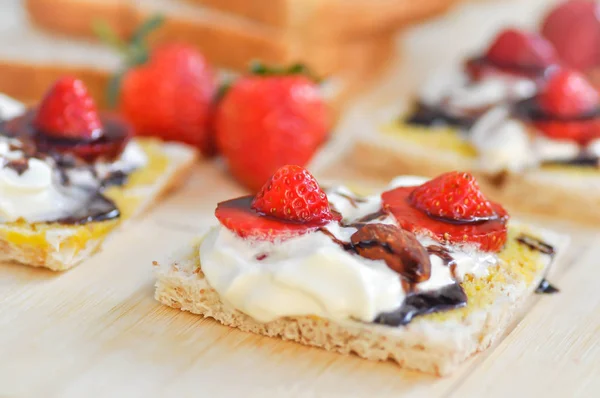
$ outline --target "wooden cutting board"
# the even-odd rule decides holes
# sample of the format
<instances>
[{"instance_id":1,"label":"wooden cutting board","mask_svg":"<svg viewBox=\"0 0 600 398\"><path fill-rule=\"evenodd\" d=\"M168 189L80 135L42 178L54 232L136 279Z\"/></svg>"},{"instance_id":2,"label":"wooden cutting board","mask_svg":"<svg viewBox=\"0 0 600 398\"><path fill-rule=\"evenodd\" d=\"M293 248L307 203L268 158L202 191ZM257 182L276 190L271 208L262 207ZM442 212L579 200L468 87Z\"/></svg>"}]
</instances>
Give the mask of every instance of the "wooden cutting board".
<instances>
[{"instance_id":1,"label":"wooden cutting board","mask_svg":"<svg viewBox=\"0 0 600 398\"><path fill-rule=\"evenodd\" d=\"M552 269L551 281L562 289L559 295L531 297L525 314L517 318L506 336L493 347L469 362L453 376L442 379L398 369L393 363L373 363L351 356L342 356L299 345L244 333L158 304L153 298L152 263L193 238L213 222L212 213L216 202L242 193L239 187L212 163L199 164L187 185L146 215L115 235L98 255L69 272L58 274L16 265L0 264L0 397L322 397L504 397L508 396L581 397L600 396L600 263L600 230L585 230L552 222L553 227L572 235L573 245L563 260ZM484 43L496 27L507 22L531 23L543 0L504 0L466 5L443 20L414 29L401 44L408 60L351 110L340 127L351 134L386 116L386 108L398 112L399 94L422 80L432 68ZM322 176L352 178L343 167L327 168L333 154L343 147L349 136L339 135L316 165ZM472 31L483 32L478 39Z\"/></svg>"}]
</instances>

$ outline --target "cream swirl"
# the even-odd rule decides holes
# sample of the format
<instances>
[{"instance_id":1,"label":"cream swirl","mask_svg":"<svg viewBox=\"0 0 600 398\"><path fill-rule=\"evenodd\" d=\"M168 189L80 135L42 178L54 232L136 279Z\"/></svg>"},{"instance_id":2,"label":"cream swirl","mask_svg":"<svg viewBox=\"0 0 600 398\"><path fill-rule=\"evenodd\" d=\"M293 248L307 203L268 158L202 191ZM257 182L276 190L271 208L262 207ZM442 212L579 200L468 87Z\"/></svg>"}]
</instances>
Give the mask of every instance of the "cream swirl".
<instances>
[{"instance_id":1,"label":"cream swirl","mask_svg":"<svg viewBox=\"0 0 600 398\"><path fill-rule=\"evenodd\" d=\"M593 141L587 146L582 148L576 143L572 141L551 139L545 136L533 126L517 119L512 116L508 106L500 106L492 109L483 115L471 129L468 135L470 141L478 152L478 165L481 170L491 173L495 173L503 171L520 172L529 168L539 166L542 162L559 161L566 161L574 159L583 151L597 156L600 152L600 145L598 141Z\"/></svg>"},{"instance_id":2,"label":"cream swirl","mask_svg":"<svg viewBox=\"0 0 600 398\"><path fill-rule=\"evenodd\" d=\"M89 197L88 193L80 189L63 187L56 174L52 158L28 158L19 147L19 142L5 137L0 137L0 221L9 222L21 219L31 222L60 219L69 215Z\"/></svg>"},{"instance_id":3,"label":"cream swirl","mask_svg":"<svg viewBox=\"0 0 600 398\"><path fill-rule=\"evenodd\" d=\"M474 82L463 70L449 70L444 72L438 72L424 85L420 93L420 99L425 105L445 108L451 114L460 116L487 109L496 105L528 98L537 93L536 85L532 80L498 72L497 74L486 76Z\"/></svg>"}]
</instances>

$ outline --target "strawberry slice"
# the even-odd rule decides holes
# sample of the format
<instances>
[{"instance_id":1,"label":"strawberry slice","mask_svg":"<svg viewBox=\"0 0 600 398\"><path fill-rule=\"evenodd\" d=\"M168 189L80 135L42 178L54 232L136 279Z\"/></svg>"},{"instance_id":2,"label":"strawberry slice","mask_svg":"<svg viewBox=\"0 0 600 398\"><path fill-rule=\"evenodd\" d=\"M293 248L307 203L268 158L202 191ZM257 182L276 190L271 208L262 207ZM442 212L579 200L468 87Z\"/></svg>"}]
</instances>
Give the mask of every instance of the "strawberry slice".
<instances>
[{"instance_id":1,"label":"strawberry slice","mask_svg":"<svg viewBox=\"0 0 600 398\"><path fill-rule=\"evenodd\" d=\"M48 136L60 139L73 139L77 140L98 138L102 132L102 126L95 103L81 80L68 76L60 79L51 87L38 107L36 116L33 121L34 127L40 132Z\"/></svg>"},{"instance_id":2,"label":"strawberry slice","mask_svg":"<svg viewBox=\"0 0 600 398\"><path fill-rule=\"evenodd\" d=\"M486 53L485 58L501 67L539 68L542 69L557 63L558 59L554 49L551 43L536 33L523 31L518 29L506 29L498 34Z\"/></svg>"},{"instance_id":3,"label":"strawberry slice","mask_svg":"<svg viewBox=\"0 0 600 398\"><path fill-rule=\"evenodd\" d=\"M496 218L497 216L490 202L485 198L473 176L469 173L455 171L443 174L415 188L409 196L409 202L415 208L424 212L430 216L446 220L461 222L468 222L481 221Z\"/></svg>"},{"instance_id":4,"label":"strawberry slice","mask_svg":"<svg viewBox=\"0 0 600 398\"><path fill-rule=\"evenodd\" d=\"M118 158L133 135L132 127L118 116L106 113L101 114L102 123L104 127L102 135L95 139L74 139L56 138L39 132L34 126L35 111L31 110L22 115L2 123L3 133L8 136L14 137L29 138L35 143L39 151L44 152L66 153L75 155L87 162L93 162L101 159L109 161Z\"/></svg>"},{"instance_id":5,"label":"strawberry slice","mask_svg":"<svg viewBox=\"0 0 600 398\"><path fill-rule=\"evenodd\" d=\"M542 23L541 32L553 45L564 64L576 69L584 71L600 64L600 5L597 1L583 0L572 0L563 2L551 10Z\"/></svg>"},{"instance_id":6,"label":"strawberry slice","mask_svg":"<svg viewBox=\"0 0 600 398\"><path fill-rule=\"evenodd\" d=\"M565 118L575 118L597 110L600 105L600 98L597 91L587 79L580 73L571 69L562 69L552 74L549 78L537 97L538 103L543 110L550 115Z\"/></svg>"},{"instance_id":7,"label":"strawberry slice","mask_svg":"<svg viewBox=\"0 0 600 398\"><path fill-rule=\"evenodd\" d=\"M422 186L417 187L401 187L382 193L382 203L383 209L393 215L402 228L415 233L425 234L441 242L456 244L473 244L479 246L480 250L494 252L500 251L507 239L507 230L506 226L509 216L501 205L486 200L485 210L481 211L477 206L465 208L460 203L456 202L460 209L459 214L454 212L454 207L448 199L444 201L446 209L442 212L435 212L439 214L449 215L453 217L460 216L460 218L445 219L436 215L432 217L429 212L415 207L411 198L416 190L421 190ZM493 214L495 217L487 219L476 216L483 215L489 216ZM465 179L459 175L466 173L458 173L458 178ZM456 199L460 197L464 200L464 196L452 197ZM427 183L431 187L433 180ZM436 202L432 202L437 210Z\"/></svg>"},{"instance_id":8,"label":"strawberry slice","mask_svg":"<svg viewBox=\"0 0 600 398\"><path fill-rule=\"evenodd\" d=\"M215 215L221 224L228 229L232 231L242 238L248 238L271 241L288 239L317 229L319 225L312 223L295 223L264 215L252 208L251 204L254 200L254 196L246 196L219 203L216 208Z\"/></svg>"},{"instance_id":9,"label":"strawberry slice","mask_svg":"<svg viewBox=\"0 0 600 398\"><path fill-rule=\"evenodd\" d=\"M304 223L308 222L325 223L333 219L329 203L326 195L314 177L303 167L295 165L286 165L277 170L256 196L252 204L253 209L263 214L285 220Z\"/></svg>"},{"instance_id":10,"label":"strawberry slice","mask_svg":"<svg viewBox=\"0 0 600 398\"><path fill-rule=\"evenodd\" d=\"M545 117L534 120L534 127L547 137L558 140L566 140L573 141L581 145L586 145L591 141L600 137L600 119L598 115L600 111L600 96L594 87L583 75L576 71L568 69L563 69L552 74L535 99L536 104Z\"/></svg>"},{"instance_id":11,"label":"strawberry slice","mask_svg":"<svg viewBox=\"0 0 600 398\"><path fill-rule=\"evenodd\" d=\"M219 203L215 213L221 224L241 237L272 241L285 239L314 230L333 220L341 220L341 215L331 211L327 197L313 176L304 168L294 165L287 165L278 169L255 197L248 196Z\"/></svg>"},{"instance_id":12,"label":"strawberry slice","mask_svg":"<svg viewBox=\"0 0 600 398\"><path fill-rule=\"evenodd\" d=\"M593 140L600 138L600 118L596 117L595 118L569 121L557 120L542 120L533 122L534 127L545 136L552 139L562 141L572 141L582 146L586 146Z\"/></svg>"},{"instance_id":13,"label":"strawberry slice","mask_svg":"<svg viewBox=\"0 0 600 398\"><path fill-rule=\"evenodd\" d=\"M99 138L90 141L80 140L62 140L51 138L50 140L43 135L36 136L36 142L41 151L54 151L60 153L68 153L73 154L89 163L101 160L108 161L113 161L119 157L133 136L133 130L131 126L118 116L114 115L102 114L102 121L105 127L102 134Z\"/></svg>"}]
</instances>

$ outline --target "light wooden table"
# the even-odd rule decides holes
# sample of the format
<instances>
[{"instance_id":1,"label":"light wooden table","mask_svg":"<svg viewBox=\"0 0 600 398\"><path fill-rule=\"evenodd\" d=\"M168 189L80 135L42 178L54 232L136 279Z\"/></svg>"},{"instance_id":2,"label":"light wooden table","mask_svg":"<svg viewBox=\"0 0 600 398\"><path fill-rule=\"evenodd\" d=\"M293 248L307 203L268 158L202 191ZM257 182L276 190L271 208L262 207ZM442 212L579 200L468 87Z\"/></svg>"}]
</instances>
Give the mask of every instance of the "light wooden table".
<instances>
[{"instance_id":1,"label":"light wooden table","mask_svg":"<svg viewBox=\"0 0 600 398\"><path fill-rule=\"evenodd\" d=\"M561 288L561 293L553 296L534 296L527 304L527 311L511 327L508 334L489 350L468 363L453 376L442 379L400 370L391 363L373 363L351 356L342 356L290 343L239 332L193 315L159 305L153 298L152 261L161 259L172 250L184 244L213 222L212 214L216 202L241 193L241 189L213 164L199 164L187 185L145 217L134 222L108 242L101 253L69 272L57 274L15 265L0 264L0 397L193 397L318 397L322 396L349 397L391 396L398 397L598 397L600 391L600 233L553 222L554 227L573 235L573 245L562 263L553 269L551 281ZM527 10L531 19L540 1L506 1L465 6L444 20L411 32L404 42L407 62L350 113L340 128L351 130L366 123L372 113L396 101L399 89L406 88L411 75L424 78L426 67L437 59L418 49L442 35L465 18L475 21L493 14L501 18L525 19L514 10ZM345 178L343 169L326 170L327 156L318 161L322 175Z\"/></svg>"}]
</instances>

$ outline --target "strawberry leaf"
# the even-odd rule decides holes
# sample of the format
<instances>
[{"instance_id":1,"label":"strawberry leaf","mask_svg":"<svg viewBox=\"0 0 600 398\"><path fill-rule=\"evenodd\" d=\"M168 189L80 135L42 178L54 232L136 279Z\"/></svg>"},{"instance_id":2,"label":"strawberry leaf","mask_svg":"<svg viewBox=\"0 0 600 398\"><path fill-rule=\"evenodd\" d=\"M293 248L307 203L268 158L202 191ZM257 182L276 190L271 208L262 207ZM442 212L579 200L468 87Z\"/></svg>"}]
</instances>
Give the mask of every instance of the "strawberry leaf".
<instances>
[{"instance_id":1,"label":"strawberry leaf","mask_svg":"<svg viewBox=\"0 0 600 398\"><path fill-rule=\"evenodd\" d=\"M120 37L116 33L108 23L104 20L100 19L95 19L92 24L92 29L101 41L123 53L126 53L128 49L128 44Z\"/></svg>"},{"instance_id":2,"label":"strawberry leaf","mask_svg":"<svg viewBox=\"0 0 600 398\"><path fill-rule=\"evenodd\" d=\"M258 61L253 61L250 65L249 69L251 74L261 76L274 76L297 75L303 75L317 83L320 83L322 79L312 72L309 67L301 63L297 63L287 66L268 66Z\"/></svg>"}]
</instances>

